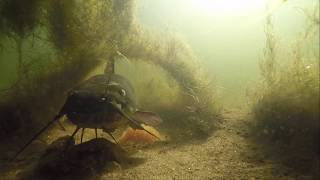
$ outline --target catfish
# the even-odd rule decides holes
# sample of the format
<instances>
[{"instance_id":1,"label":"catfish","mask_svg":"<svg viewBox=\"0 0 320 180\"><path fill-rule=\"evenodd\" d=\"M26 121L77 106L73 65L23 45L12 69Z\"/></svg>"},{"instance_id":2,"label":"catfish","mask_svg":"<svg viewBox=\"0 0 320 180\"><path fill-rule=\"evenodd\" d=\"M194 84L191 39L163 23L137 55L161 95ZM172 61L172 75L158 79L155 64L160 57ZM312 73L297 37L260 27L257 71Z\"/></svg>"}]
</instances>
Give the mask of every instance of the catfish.
<instances>
[{"instance_id":1,"label":"catfish","mask_svg":"<svg viewBox=\"0 0 320 180\"><path fill-rule=\"evenodd\" d=\"M110 74L106 73L104 74L97 75L90 78L71 90L68 94L66 101L58 114L31 138L18 152L15 156L14 159L27 148L27 146L31 143L52 124L64 116L66 116L72 123L76 125L76 129L71 136L72 138L82 127L81 144L85 128L90 128L95 129L97 139L97 129L101 129L112 137L115 142L117 142L111 133L121 126L129 125L134 129L139 129L145 131L158 139L158 137L147 130L143 128L143 124L154 126L162 122L162 120L158 114L148 111L141 111L137 106L134 89L130 82L124 77L115 73Z\"/></svg>"}]
</instances>

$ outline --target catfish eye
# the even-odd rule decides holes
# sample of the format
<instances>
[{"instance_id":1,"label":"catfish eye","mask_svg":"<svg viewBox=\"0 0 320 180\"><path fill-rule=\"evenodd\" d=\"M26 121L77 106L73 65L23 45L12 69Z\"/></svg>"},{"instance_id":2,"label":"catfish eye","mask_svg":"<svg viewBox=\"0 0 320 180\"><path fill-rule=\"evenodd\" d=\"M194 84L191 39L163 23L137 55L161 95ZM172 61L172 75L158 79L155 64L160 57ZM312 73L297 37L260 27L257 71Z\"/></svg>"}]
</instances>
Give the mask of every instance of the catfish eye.
<instances>
[{"instance_id":1,"label":"catfish eye","mask_svg":"<svg viewBox=\"0 0 320 180\"><path fill-rule=\"evenodd\" d=\"M120 89L122 90L119 90L119 94L122 96L126 96L126 91L124 89Z\"/></svg>"}]
</instances>

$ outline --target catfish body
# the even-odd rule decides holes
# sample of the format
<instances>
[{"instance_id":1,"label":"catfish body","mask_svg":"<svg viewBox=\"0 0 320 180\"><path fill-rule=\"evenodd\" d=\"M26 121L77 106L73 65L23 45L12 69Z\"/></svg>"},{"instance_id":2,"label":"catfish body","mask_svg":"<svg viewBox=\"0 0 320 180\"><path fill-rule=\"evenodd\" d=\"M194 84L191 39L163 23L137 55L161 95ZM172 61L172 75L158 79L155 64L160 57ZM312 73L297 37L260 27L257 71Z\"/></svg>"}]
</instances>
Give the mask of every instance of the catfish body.
<instances>
[{"instance_id":1,"label":"catfish body","mask_svg":"<svg viewBox=\"0 0 320 180\"><path fill-rule=\"evenodd\" d=\"M78 126L80 128L97 128L102 129L107 132L113 132L118 127L128 124L134 127L139 125L131 121L135 121L138 123L143 123L151 125L154 125L161 121L160 117L151 112L144 112L138 111L133 87L128 80L121 76L116 74L107 75L103 74L94 76L87 80L71 91L63 107L60 112L60 114L65 114L71 122Z\"/></svg>"},{"instance_id":2,"label":"catfish body","mask_svg":"<svg viewBox=\"0 0 320 180\"><path fill-rule=\"evenodd\" d=\"M132 127L136 129L140 129L159 139L159 138L147 130L142 125L142 123L149 125L156 125L162 121L160 117L156 114L151 112L145 112L139 111L136 107L136 102L133 88L129 81L120 75L114 74L105 74L101 75L97 75L92 77L73 89L69 94L65 103L58 114L33 136L16 154L13 159L13 160L28 147L28 145L46 130L50 125L59 120L62 116L66 115L71 122L77 126L77 127L72 136L73 137L81 127L82 128L81 143L84 129L87 128L102 129L114 138L111 133L120 126L129 124Z\"/></svg>"}]
</instances>

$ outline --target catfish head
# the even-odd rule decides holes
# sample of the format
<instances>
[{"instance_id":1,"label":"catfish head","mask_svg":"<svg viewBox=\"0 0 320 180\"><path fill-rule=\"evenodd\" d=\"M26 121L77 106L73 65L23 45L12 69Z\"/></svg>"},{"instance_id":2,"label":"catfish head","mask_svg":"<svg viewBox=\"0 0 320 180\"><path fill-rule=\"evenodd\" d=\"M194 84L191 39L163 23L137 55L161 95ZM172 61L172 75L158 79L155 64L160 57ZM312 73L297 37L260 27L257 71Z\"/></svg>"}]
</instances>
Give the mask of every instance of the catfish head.
<instances>
[{"instance_id":1,"label":"catfish head","mask_svg":"<svg viewBox=\"0 0 320 180\"><path fill-rule=\"evenodd\" d=\"M105 94L106 99L125 119L129 120L129 124L134 128L143 129L141 126L142 123L148 125L155 126L162 122L161 118L155 113L148 111L142 111L138 109L133 88L129 81L120 75L112 74L109 79Z\"/></svg>"},{"instance_id":2,"label":"catfish head","mask_svg":"<svg viewBox=\"0 0 320 180\"><path fill-rule=\"evenodd\" d=\"M106 89L104 96L108 102L112 104L116 109L123 112L123 113L132 114L136 112L137 111L135 95L134 94L134 90L128 80L123 77L119 75L114 74L112 75L111 75L108 83Z\"/></svg>"},{"instance_id":3,"label":"catfish head","mask_svg":"<svg viewBox=\"0 0 320 180\"><path fill-rule=\"evenodd\" d=\"M161 122L161 118L156 114L152 112L138 110L133 87L127 79L117 74L112 74L110 75L96 75L87 80L72 90L60 114L66 114L67 116L72 122L80 127L87 128L100 128L107 132L111 132L120 126L128 122L131 127L139 129L145 129L140 125L143 124L154 126ZM123 121L124 118L128 121Z\"/></svg>"}]
</instances>

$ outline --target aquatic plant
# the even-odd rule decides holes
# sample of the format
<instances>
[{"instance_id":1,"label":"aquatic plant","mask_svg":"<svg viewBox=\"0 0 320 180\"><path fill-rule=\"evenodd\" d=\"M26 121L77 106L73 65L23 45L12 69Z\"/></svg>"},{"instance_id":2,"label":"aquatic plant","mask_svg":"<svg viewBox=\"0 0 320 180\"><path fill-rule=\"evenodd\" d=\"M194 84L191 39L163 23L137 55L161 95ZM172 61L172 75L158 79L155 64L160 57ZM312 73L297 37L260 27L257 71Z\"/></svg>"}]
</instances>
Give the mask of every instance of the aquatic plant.
<instances>
[{"instance_id":1,"label":"aquatic plant","mask_svg":"<svg viewBox=\"0 0 320 180\"><path fill-rule=\"evenodd\" d=\"M175 35L166 33L165 37L162 33L156 33L143 27L136 25L124 46L120 48L121 52L134 59L142 60L148 63L152 63L165 71L167 75L177 83L180 88L180 98L176 105L176 106L181 108L175 108L173 113L175 113L174 119L170 120L171 126L177 129L176 125L183 127L184 133L184 137L200 136L205 137L212 131L216 124L217 120L216 115L219 114L215 99L214 87L206 76L190 47ZM167 113L170 112L170 109L166 109Z\"/></svg>"},{"instance_id":2,"label":"aquatic plant","mask_svg":"<svg viewBox=\"0 0 320 180\"><path fill-rule=\"evenodd\" d=\"M277 47L278 40L274 34L272 19L271 15L268 17L266 27L266 44L264 57L261 62L261 80L252 94L252 110L256 124L255 129L261 136L274 142L279 142L287 145L291 148L315 150L320 147L318 141L320 128L319 111L319 52L312 50L312 46L310 46L310 41L312 42L319 37L319 9L316 8L311 19L309 28L306 28L306 32L302 33L289 53L284 56L279 56L280 53ZM289 59L283 59L279 57L286 57ZM310 50L313 51L310 56Z\"/></svg>"},{"instance_id":3,"label":"aquatic plant","mask_svg":"<svg viewBox=\"0 0 320 180\"><path fill-rule=\"evenodd\" d=\"M43 25L40 30L35 27L31 33L37 30L41 32L33 43L29 40L30 36L22 36L20 39L25 42L25 46L16 51L19 55L19 64L28 64L32 62L32 66L23 66L24 72L19 66L12 72L23 72L8 90L2 92L0 106L1 128L5 134L11 132L15 129L25 129L21 131L29 132L27 127L32 127L44 123L44 119L50 119L56 112L63 101L66 91L85 78L89 72L97 66L103 60L107 60L115 53L116 43L121 41L122 36L130 26L130 16L127 17L131 10L130 3L133 1L125 1L121 7L113 5L113 1L53 1L47 0L42 15L46 18L42 21ZM23 53L19 50L32 51L33 55ZM25 63L20 63L23 56ZM5 34L9 38L15 38L15 37ZM35 48L32 43L37 44ZM8 58L7 63L11 63ZM9 29L11 33L14 30Z\"/></svg>"},{"instance_id":4,"label":"aquatic plant","mask_svg":"<svg viewBox=\"0 0 320 180\"><path fill-rule=\"evenodd\" d=\"M28 36L39 23L40 18L40 14L41 0L32 0L28 1L20 0L1 0L0 3L0 27L1 33L5 33L6 35L24 37Z\"/></svg>"},{"instance_id":5,"label":"aquatic plant","mask_svg":"<svg viewBox=\"0 0 320 180\"><path fill-rule=\"evenodd\" d=\"M72 0L68 1L60 0L41 1L41 6L35 3L39 1L32 1L24 7L31 7L27 10L41 9L41 11L32 11L32 17L26 23L22 23L23 27L12 28L3 22L0 31L8 38L12 38L9 34L19 34L21 44L17 49L19 62L27 62L22 64L24 68L17 67L16 71L20 74L11 88L1 94L0 109L0 126L4 134L20 128L23 132L28 132L28 127L34 127L44 123L48 119L52 117L63 102L66 92L76 84L87 77L88 73L95 69L98 65L112 60L120 54L127 56L131 60L139 59L156 65L167 72L169 76L177 82L183 94L177 105L181 112L175 123L184 125L184 130L191 136L197 135L202 136L208 135L213 129L216 115L214 97L212 87L201 69L189 47L179 39L174 36L161 37L143 27L135 19L134 8L135 0ZM12 2L2 0L0 8L6 12L5 2ZM0 20L11 19L17 14L9 14ZM35 41L31 40L29 34L37 34ZM32 43L38 44L38 49L34 49ZM26 55L27 51L32 51L32 56ZM16 11L26 11L22 7ZM12 23L14 27L20 20ZM165 108L158 111L169 111Z\"/></svg>"},{"instance_id":6,"label":"aquatic plant","mask_svg":"<svg viewBox=\"0 0 320 180\"><path fill-rule=\"evenodd\" d=\"M26 69L25 67L26 65L23 59L23 51L24 41L28 36L33 35L35 29L40 26L42 17L42 12L41 14L43 3L41 0L32 0L28 1L18 0L0 0L0 38L5 36L9 37L15 41L18 55L18 61L17 70L19 78L21 77Z\"/></svg>"}]
</instances>

